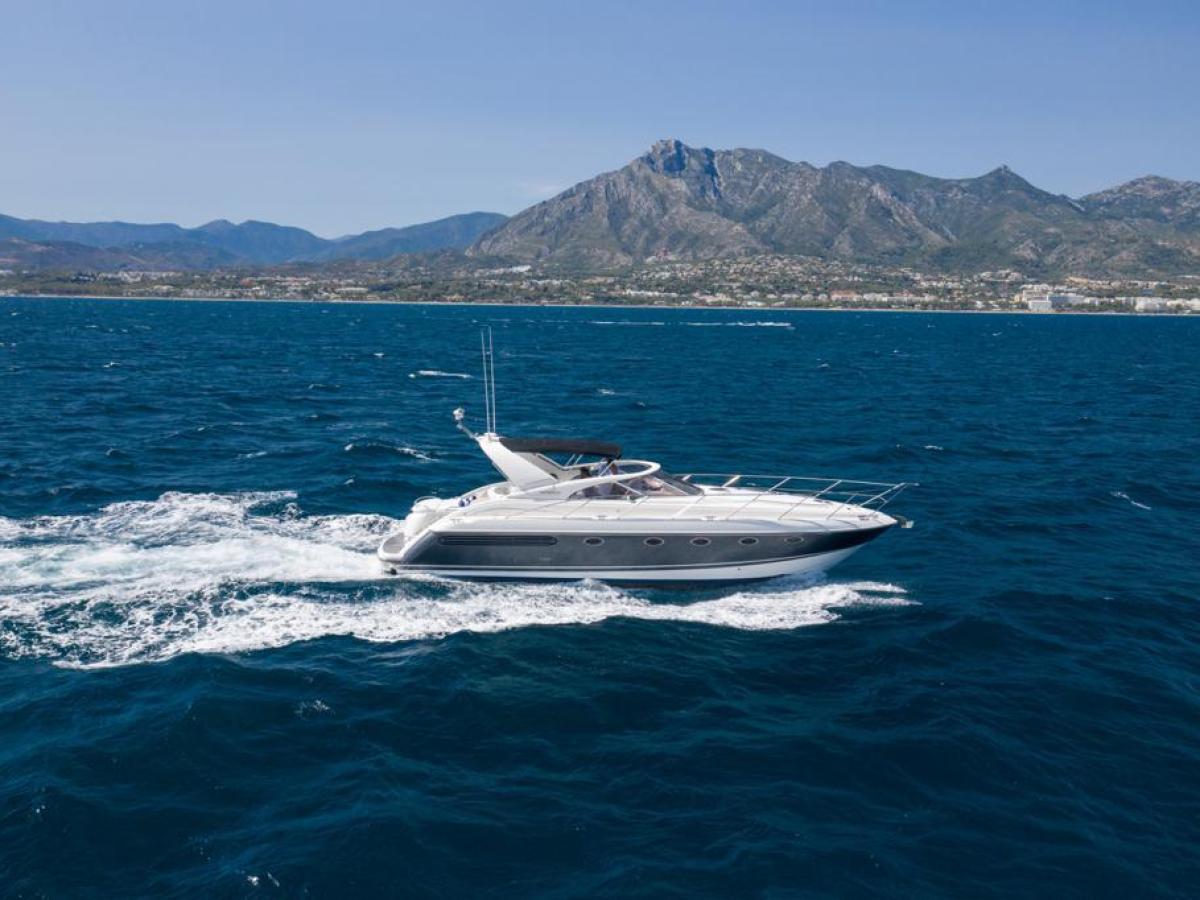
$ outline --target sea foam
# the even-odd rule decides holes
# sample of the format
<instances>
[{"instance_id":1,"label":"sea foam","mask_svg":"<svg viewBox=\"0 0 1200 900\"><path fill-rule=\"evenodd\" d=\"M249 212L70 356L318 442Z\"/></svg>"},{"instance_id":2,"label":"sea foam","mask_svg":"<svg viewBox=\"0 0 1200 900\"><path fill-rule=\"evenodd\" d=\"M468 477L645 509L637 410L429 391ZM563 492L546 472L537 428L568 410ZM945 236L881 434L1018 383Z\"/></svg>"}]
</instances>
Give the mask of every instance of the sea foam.
<instances>
[{"instance_id":1,"label":"sea foam","mask_svg":"<svg viewBox=\"0 0 1200 900\"><path fill-rule=\"evenodd\" d=\"M409 374L409 378L449 378L469 380L474 376L466 373L449 372L438 370L427 369L423 369Z\"/></svg>"}]
</instances>

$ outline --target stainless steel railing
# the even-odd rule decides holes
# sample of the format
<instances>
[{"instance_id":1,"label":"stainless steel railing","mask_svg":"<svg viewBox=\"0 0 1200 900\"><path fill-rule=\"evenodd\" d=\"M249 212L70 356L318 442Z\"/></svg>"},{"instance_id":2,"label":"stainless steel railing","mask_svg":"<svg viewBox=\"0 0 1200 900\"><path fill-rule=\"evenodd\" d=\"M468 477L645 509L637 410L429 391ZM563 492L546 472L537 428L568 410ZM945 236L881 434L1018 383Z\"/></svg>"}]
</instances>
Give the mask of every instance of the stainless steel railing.
<instances>
[{"instance_id":1,"label":"stainless steel railing","mask_svg":"<svg viewBox=\"0 0 1200 900\"><path fill-rule=\"evenodd\" d=\"M773 493L802 494L811 498L825 498L842 495L863 496L864 502L858 505L866 505L866 500L888 502L907 487L912 486L910 482L890 483L834 478L825 478L802 476L754 475L735 473L693 473L677 476L680 480L700 486L733 489L748 489Z\"/></svg>"},{"instance_id":2,"label":"stainless steel railing","mask_svg":"<svg viewBox=\"0 0 1200 900\"><path fill-rule=\"evenodd\" d=\"M843 479L802 476L752 475L736 473L693 473L677 476L683 481L710 489L710 497L713 490L752 491L746 503L729 515L735 515L752 505L764 495L777 494L797 496L797 502L788 507L778 518L784 518L800 505L819 501L832 507L826 517L832 517L847 506L881 509L908 487L913 486L910 482L888 483Z\"/></svg>"},{"instance_id":3,"label":"stainless steel railing","mask_svg":"<svg viewBox=\"0 0 1200 900\"><path fill-rule=\"evenodd\" d=\"M912 483L888 483L800 476L776 476L723 473L695 473L675 477L708 490L698 495L678 495L671 498L680 501L679 507L668 515L673 519L684 518L698 506L710 506L714 498L725 497L735 501L732 506L714 515L706 512L705 521L726 520L757 511L754 507L765 499L795 499L780 511L777 504L772 503L771 518L782 521L804 505L816 505L824 514L819 518L832 518L849 506L880 510ZM633 491L629 496L601 498L562 498L535 509L521 508L505 511L502 505L493 512L505 518L548 517L579 518L620 518L641 500L650 500L655 496Z\"/></svg>"}]
</instances>

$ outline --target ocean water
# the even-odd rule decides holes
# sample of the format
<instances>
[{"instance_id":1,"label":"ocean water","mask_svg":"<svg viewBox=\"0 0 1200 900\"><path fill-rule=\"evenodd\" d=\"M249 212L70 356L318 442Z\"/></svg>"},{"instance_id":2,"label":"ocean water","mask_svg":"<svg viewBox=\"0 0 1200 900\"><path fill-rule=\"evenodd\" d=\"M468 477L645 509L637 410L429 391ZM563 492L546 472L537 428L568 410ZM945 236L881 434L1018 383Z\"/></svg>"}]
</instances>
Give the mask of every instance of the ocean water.
<instances>
[{"instance_id":1,"label":"ocean water","mask_svg":"<svg viewBox=\"0 0 1200 900\"><path fill-rule=\"evenodd\" d=\"M26 897L488 896L1191 897L1200 882L1200 321L1168 318L92 301L0 299L0 895ZM485 461L450 421L456 405L481 419L478 325L495 327L501 431L609 438L676 471L742 470L920 482L893 506L916 526L887 533L821 580L690 591L620 590L597 584L495 585L383 578L373 548L422 494L453 494L492 478Z\"/></svg>"}]
</instances>

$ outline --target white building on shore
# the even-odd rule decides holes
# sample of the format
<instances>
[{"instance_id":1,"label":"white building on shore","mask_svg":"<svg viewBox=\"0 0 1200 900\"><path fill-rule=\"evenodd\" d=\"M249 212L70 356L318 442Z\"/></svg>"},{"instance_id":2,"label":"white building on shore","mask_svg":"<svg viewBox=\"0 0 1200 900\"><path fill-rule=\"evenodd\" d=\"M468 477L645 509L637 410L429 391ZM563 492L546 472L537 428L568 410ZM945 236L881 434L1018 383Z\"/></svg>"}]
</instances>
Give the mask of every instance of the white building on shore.
<instances>
[{"instance_id":1,"label":"white building on shore","mask_svg":"<svg viewBox=\"0 0 1200 900\"><path fill-rule=\"evenodd\" d=\"M1027 285L1013 297L1016 303L1025 305L1030 311L1045 312L1052 312L1068 307L1072 307L1096 305L1101 302L1099 298L1067 291L1061 288L1044 285Z\"/></svg>"}]
</instances>

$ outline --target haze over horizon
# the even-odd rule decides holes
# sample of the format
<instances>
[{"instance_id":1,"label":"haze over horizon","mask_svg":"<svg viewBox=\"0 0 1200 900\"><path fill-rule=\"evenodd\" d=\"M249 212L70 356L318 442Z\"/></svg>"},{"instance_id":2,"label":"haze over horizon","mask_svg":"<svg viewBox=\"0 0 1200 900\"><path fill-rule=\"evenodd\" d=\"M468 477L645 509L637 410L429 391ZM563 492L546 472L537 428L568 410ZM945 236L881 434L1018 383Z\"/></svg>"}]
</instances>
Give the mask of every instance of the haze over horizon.
<instances>
[{"instance_id":1,"label":"haze over horizon","mask_svg":"<svg viewBox=\"0 0 1200 900\"><path fill-rule=\"evenodd\" d=\"M216 219L259 219L303 227L326 237L424 221L471 210L512 213L602 171L619 168L659 138L677 137L694 146L763 148L792 160L887 165L945 177L977 176L1004 163L1043 189L1076 197L1148 174L1200 181L1200 117L1196 113L1200 11L1188 2L1013 4L987 11L946 3L816 5L703 3L668 10L623 3L597 13L537 0L502 9L462 2L439 4L350 2L332 12L306 0L282 13L268 3L215 1L196 10L123 0L99 7L65 0L9 10L0 37L0 115L10 139L0 144L0 212L29 219L201 223Z\"/></svg>"}]
</instances>

